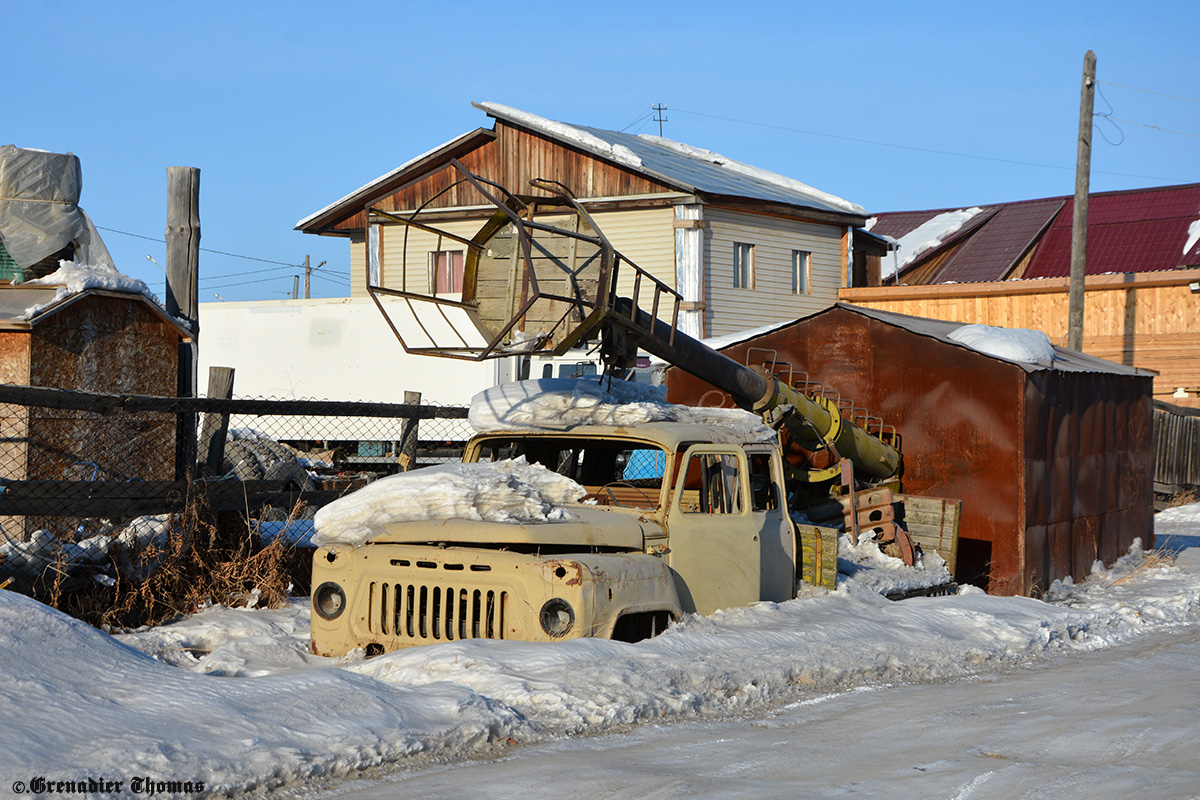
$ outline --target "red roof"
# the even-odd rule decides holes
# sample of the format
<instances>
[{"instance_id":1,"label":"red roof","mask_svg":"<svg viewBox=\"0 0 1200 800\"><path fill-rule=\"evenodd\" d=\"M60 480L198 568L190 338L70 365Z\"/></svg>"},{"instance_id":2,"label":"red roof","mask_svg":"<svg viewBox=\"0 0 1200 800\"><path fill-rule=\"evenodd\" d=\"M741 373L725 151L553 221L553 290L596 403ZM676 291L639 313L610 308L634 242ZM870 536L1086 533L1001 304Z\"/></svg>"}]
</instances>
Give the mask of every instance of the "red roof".
<instances>
[{"instance_id":1,"label":"red roof","mask_svg":"<svg viewBox=\"0 0 1200 800\"><path fill-rule=\"evenodd\" d=\"M1184 185L1092 194L1089 198L1087 274L1161 271L1200 265L1200 241L1196 241L1184 252L1193 225L1200 240L1200 184ZM960 233L906 267L906 273L954 245L955 249L929 281L933 283L994 281L1004 279L1020 259L1032 251L1032 256L1022 276L1029 278L1069 276L1073 198L1066 196L985 206L979 225L967 226ZM878 215L871 232L899 238L945 210L892 212Z\"/></svg>"}]
</instances>

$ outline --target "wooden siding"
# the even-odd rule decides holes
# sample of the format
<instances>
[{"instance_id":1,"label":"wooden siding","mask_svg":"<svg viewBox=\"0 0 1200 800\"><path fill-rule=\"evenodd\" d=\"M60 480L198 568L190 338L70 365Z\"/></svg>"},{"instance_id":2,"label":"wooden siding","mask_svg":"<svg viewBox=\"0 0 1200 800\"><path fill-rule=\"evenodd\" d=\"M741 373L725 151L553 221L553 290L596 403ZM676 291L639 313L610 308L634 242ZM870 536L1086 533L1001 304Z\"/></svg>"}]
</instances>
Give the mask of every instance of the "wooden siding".
<instances>
[{"instance_id":1,"label":"wooden siding","mask_svg":"<svg viewBox=\"0 0 1200 800\"><path fill-rule=\"evenodd\" d=\"M676 189L580 150L498 121L496 125L496 138L461 156L459 160L469 170L515 193L540 195L547 194L531 188L529 181L534 178L545 178L565 184L578 198L627 196L672 192ZM447 164L395 192L372 203L373 207L390 212L410 211L427 203L426 208L436 209L483 205L488 201L467 183L455 184L461 177L451 165ZM333 230L347 231L364 228L364 212L360 211L336 225Z\"/></svg>"},{"instance_id":2,"label":"wooden siding","mask_svg":"<svg viewBox=\"0 0 1200 800\"><path fill-rule=\"evenodd\" d=\"M1200 317L1196 313L1200 298L1187 284L1200 280L1200 269L1166 272L1088 277L1085 290L1084 352L1122 364L1155 371L1155 396L1183 406L1200 408ZM1065 343L1069 303L1067 278L973 284L845 289L840 294L842 300L867 307L944 320L1043 330L1057 344ZM1186 388L1190 398L1170 398L1177 387Z\"/></svg>"},{"instance_id":3,"label":"wooden siding","mask_svg":"<svg viewBox=\"0 0 1200 800\"><path fill-rule=\"evenodd\" d=\"M779 217L749 214L705 207L705 258L706 336L716 336L754 328L776 321L789 321L827 308L837 301L842 268L843 229L837 226L795 221ZM755 244L755 276L753 289L733 289L733 251L735 242ZM793 249L812 253L812 293L807 295L792 294L791 261Z\"/></svg>"},{"instance_id":4,"label":"wooden siding","mask_svg":"<svg viewBox=\"0 0 1200 800\"><path fill-rule=\"evenodd\" d=\"M673 209L668 207L627 211L600 212L592 215L597 224L617 250L660 280L674 287L674 252ZM406 279L408 292L428 293L428 253L438 249L436 234L397 224L383 225L382 248L382 282L387 288L402 289ZM366 272L365 245L360 234L353 239L351 264L352 296L366 296ZM468 239L474 236L486 221L481 218L438 223L437 227ZM443 238L440 250L466 250L465 245ZM620 290L627 293L632 290L632 277L626 272L619 285ZM408 233L407 254L405 259L405 229ZM552 218L540 218L547 222L554 222ZM408 276L402 280L405 268Z\"/></svg>"}]
</instances>

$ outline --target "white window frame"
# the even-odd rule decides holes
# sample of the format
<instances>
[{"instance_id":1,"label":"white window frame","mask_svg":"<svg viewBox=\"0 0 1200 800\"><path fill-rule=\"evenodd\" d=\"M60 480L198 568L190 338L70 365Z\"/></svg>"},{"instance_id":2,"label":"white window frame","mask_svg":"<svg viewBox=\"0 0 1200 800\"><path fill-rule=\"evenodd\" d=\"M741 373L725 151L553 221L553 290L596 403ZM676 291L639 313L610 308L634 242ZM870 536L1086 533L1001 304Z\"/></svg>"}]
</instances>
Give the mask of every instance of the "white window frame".
<instances>
[{"instance_id":1,"label":"white window frame","mask_svg":"<svg viewBox=\"0 0 1200 800\"><path fill-rule=\"evenodd\" d=\"M792 250L792 262L791 266L792 280L792 294L797 295L812 295L812 251L798 250Z\"/></svg>"},{"instance_id":2,"label":"white window frame","mask_svg":"<svg viewBox=\"0 0 1200 800\"><path fill-rule=\"evenodd\" d=\"M733 247L733 288L738 289L755 289L755 245L750 243L734 242Z\"/></svg>"}]
</instances>

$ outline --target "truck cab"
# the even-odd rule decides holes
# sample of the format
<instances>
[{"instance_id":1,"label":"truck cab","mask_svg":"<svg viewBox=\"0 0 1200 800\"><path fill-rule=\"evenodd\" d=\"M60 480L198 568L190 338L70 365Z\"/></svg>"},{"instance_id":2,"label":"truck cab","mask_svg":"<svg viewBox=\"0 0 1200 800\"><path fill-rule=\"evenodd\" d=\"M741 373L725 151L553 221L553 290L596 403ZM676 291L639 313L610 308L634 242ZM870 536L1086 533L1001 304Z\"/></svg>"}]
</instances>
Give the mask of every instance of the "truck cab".
<instances>
[{"instance_id":1,"label":"truck cab","mask_svg":"<svg viewBox=\"0 0 1200 800\"><path fill-rule=\"evenodd\" d=\"M324 655L341 655L358 648L371 655L415 645L472 638L556 641L587 636L635 641L652 636L686 613L708 614L720 608L793 598L796 584L796 534L788 513L779 448L772 442L747 441L719 427L660 421L632 427L587 426L549 433L491 432L474 437L465 449L464 462L486 462L521 457L580 483L587 492L580 502L567 505L565 521L505 523L463 519L399 522L383 525L363 546L323 546L314 554L312 651Z\"/></svg>"}]
</instances>

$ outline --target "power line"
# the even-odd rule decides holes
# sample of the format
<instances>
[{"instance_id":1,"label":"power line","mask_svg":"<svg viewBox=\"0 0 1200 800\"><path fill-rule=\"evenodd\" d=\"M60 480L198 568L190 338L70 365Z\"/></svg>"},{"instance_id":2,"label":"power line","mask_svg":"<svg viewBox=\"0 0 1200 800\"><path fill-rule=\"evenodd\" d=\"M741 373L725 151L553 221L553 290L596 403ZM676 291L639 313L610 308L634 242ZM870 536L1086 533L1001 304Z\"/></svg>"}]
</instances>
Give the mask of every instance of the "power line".
<instances>
[{"instance_id":1,"label":"power line","mask_svg":"<svg viewBox=\"0 0 1200 800\"><path fill-rule=\"evenodd\" d=\"M1112 86L1151 94L1155 94L1178 100L1195 103L1200 103L1200 100L1170 94L1155 90L1143 89L1123 84L1110 82L1097 79L1096 83L1103 83Z\"/></svg>"},{"instance_id":2,"label":"power line","mask_svg":"<svg viewBox=\"0 0 1200 800\"><path fill-rule=\"evenodd\" d=\"M1065 166L954 152L845 136L752 121L674 108L676 112L722 120L736 123L853 142L935 154L1018 165L1069 171L1074 171L1075 166ZM1094 170L1095 174L1103 174L1116 176L1178 182L1183 179Z\"/></svg>"},{"instance_id":3,"label":"power line","mask_svg":"<svg viewBox=\"0 0 1200 800\"><path fill-rule=\"evenodd\" d=\"M1200 139L1200 134L1177 131L1150 124L1123 118L1119 118L1108 114L1098 115L1115 121L1119 121L1144 127L1163 132Z\"/></svg>"},{"instance_id":4,"label":"power line","mask_svg":"<svg viewBox=\"0 0 1200 800\"><path fill-rule=\"evenodd\" d=\"M201 251L237 258L265 263L274 264L292 268L302 267L301 264L295 263L283 262L238 254L201 247ZM165 238L161 238L151 237L129 232L100 226L96 226L98 229L145 240L152 241L165 244Z\"/></svg>"}]
</instances>

